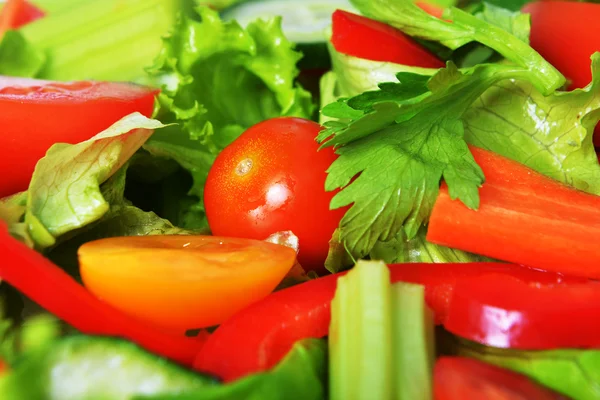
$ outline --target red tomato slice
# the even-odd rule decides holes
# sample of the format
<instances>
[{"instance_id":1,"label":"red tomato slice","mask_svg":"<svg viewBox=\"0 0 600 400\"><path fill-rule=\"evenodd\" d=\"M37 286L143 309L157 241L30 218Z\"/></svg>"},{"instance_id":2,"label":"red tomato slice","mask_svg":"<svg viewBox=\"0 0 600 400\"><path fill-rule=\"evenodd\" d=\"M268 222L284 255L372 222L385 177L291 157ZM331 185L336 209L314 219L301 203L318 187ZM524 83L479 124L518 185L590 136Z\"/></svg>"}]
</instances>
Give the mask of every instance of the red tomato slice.
<instances>
[{"instance_id":1,"label":"red tomato slice","mask_svg":"<svg viewBox=\"0 0 600 400\"><path fill-rule=\"evenodd\" d=\"M529 284L505 275L489 275L473 280L464 280L457 284L448 311L448 315L445 326L450 332L473 341L494 347L538 350L558 348L582 348L599 347L600 340L600 284L594 282L564 285Z\"/></svg>"},{"instance_id":2,"label":"red tomato slice","mask_svg":"<svg viewBox=\"0 0 600 400\"><path fill-rule=\"evenodd\" d=\"M538 385L523 375L472 359L459 357L442 357L437 360L434 370L434 396L436 400L465 400L469 399L502 400L557 400L566 399L562 396L544 387Z\"/></svg>"},{"instance_id":3,"label":"red tomato slice","mask_svg":"<svg viewBox=\"0 0 600 400\"><path fill-rule=\"evenodd\" d=\"M341 10L336 10L332 17L332 36L331 41L337 51L342 53L361 58L376 61L391 62L411 66L431 68L444 68L444 63L435 56L400 31L384 23Z\"/></svg>"},{"instance_id":4,"label":"red tomato slice","mask_svg":"<svg viewBox=\"0 0 600 400\"><path fill-rule=\"evenodd\" d=\"M235 315L220 326L209 338L199 354L195 364L196 369L214 374L228 381L271 368L289 351L297 340L310 337L322 337L328 334L330 319L330 303L333 298L338 278L342 273L321 278L274 293ZM527 282L561 283L567 280L558 274L540 272L509 264L489 263L474 263L470 264L405 264L389 265L392 282L403 281L424 284L426 288L426 301L441 320L447 311L454 286L464 279L483 276L489 274L503 274Z\"/></svg>"},{"instance_id":5,"label":"red tomato slice","mask_svg":"<svg viewBox=\"0 0 600 400\"><path fill-rule=\"evenodd\" d=\"M0 12L0 37L7 29L15 29L41 18L45 15L45 12L26 0L7 0L2 8Z\"/></svg>"},{"instance_id":6,"label":"red tomato slice","mask_svg":"<svg viewBox=\"0 0 600 400\"><path fill-rule=\"evenodd\" d=\"M346 209L329 210L329 204L335 193L325 191L326 170L336 158L332 149L324 149L320 151L315 139L322 128L316 123L308 120L287 117L267 120L251 127L218 155L207 177L204 194L204 203L209 224L213 234L220 236L239 237L262 240L277 232L292 231L299 239L299 262L306 270L322 270L329 248L328 244Z\"/></svg>"},{"instance_id":7,"label":"red tomato slice","mask_svg":"<svg viewBox=\"0 0 600 400\"><path fill-rule=\"evenodd\" d=\"M0 170L11 172L4 174L0 184L0 198L26 189L37 161L44 156L47 150L56 142L76 143L89 139L126 115L137 111L147 116L151 116L157 90L132 84L84 81L63 83L30 79L6 77L1 76L0 81L0 123L2 130L0 137Z\"/></svg>"}]
</instances>

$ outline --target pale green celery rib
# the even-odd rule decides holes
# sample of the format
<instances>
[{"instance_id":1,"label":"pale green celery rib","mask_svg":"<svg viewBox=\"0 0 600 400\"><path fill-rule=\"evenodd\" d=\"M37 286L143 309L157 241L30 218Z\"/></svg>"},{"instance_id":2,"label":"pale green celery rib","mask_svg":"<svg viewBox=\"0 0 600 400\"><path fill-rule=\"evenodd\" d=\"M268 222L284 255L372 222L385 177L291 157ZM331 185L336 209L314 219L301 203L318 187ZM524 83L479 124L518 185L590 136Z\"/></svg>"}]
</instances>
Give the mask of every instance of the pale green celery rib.
<instances>
[{"instance_id":1,"label":"pale green celery rib","mask_svg":"<svg viewBox=\"0 0 600 400\"><path fill-rule=\"evenodd\" d=\"M351 400L392 399L392 330L391 289L389 271L383 262L359 261L355 267L345 276L338 280L338 285L332 305L332 319L330 331L330 400Z\"/></svg>"},{"instance_id":2,"label":"pale green celery rib","mask_svg":"<svg viewBox=\"0 0 600 400\"><path fill-rule=\"evenodd\" d=\"M179 2L171 0L103 0L84 2L79 1L71 8L62 10L22 28L21 31L27 40L37 48L48 53L48 62L39 77L60 80L83 79L130 80L144 76L144 68L151 65L161 48L161 38L169 29L174 21Z\"/></svg>"},{"instance_id":3,"label":"pale green celery rib","mask_svg":"<svg viewBox=\"0 0 600 400\"><path fill-rule=\"evenodd\" d=\"M434 340L434 328L433 313L426 305L424 295L424 286L405 283L397 283L392 286L392 308L394 314L392 318L394 347L393 354L394 368L395 400L432 400L432 371L435 357Z\"/></svg>"}]
</instances>

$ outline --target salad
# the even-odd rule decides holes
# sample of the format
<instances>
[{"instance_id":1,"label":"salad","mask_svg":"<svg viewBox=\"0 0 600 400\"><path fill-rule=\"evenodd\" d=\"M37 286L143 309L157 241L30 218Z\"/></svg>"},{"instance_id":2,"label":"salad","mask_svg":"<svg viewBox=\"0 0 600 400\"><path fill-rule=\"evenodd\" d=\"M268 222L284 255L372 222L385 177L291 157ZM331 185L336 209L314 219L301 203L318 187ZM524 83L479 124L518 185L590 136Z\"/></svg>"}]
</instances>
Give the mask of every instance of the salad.
<instances>
[{"instance_id":1,"label":"salad","mask_svg":"<svg viewBox=\"0 0 600 400\"><path fill-rule=\"evenodd\" d=\"M597 2L504 0L327 0L5 0L0 11L0 399L46 399L316 399L446 400L471 399L600 399L600 165L596 147L600 145L600 56L595 23L600 15Z\"/></svg>"}]
</instances>

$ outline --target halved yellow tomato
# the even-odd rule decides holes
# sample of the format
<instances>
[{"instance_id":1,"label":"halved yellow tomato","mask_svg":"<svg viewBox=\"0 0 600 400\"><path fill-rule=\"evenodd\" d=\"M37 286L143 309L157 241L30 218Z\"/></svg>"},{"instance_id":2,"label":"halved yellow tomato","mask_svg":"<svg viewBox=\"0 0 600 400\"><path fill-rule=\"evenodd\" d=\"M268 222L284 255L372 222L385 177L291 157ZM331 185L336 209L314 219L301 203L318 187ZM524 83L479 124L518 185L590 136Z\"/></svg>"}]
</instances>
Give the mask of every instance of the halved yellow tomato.
<instances>
[{"instance_id":1,"label":"halved yellow tomato","mask_svg":"<svg viewBox=\"0 0 600 400\"><path fill-rule=\"evenodd\" d=\"M294 264L296 255L293 249L280 245L255 240L206 236L147 236L143 237L120 237L88 242L79 249L80 272L85 286L99 298L124 312L164 328L181 331L211 326L221 323L236 312L269 294L284 277Z\"/></svg>"}]
</instances>

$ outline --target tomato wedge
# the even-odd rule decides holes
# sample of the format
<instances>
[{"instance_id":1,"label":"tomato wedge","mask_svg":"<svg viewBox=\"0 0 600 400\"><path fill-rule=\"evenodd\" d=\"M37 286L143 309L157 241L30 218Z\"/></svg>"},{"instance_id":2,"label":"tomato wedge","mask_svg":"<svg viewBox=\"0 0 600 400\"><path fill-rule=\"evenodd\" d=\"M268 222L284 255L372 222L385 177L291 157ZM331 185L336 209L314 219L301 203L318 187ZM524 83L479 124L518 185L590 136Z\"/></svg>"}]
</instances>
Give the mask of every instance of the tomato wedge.
<instances>
[{"instance_id":1,"label":"tomato wedge","mask_svg":"<svg viewBox=\"0 0 600 400\"><path fill-rule=\"evenodd\" d=\"M116 83L85 81L77 82L57 82L0 76L0 123L2 130L0 137L0 170L11 172L4 174L0 184L0 198L26 189L37 161L44 156L47 150L56 142L76 143L86 140L105 129L126 115L137 111L149 117L153 113L154 100L157 90L128 83Z\"/></svg>"},{"instance_id":2,"label":"tomato wedge","mask_svg":"<svg viewBox=\"0 0 600 400\"><path fill-rule=\"evenodd\" d=\"M228 381L271 368L289 351L297 340L309 337L322 337L327 335L330 321L330 304L335 292L338 277L344 273L321 278L276 292L238 313L221 325L209 338L196 359L195 368L201 371L214 374ZM426 286L426 300L441 323L446 315L453 289L457 283L465 279L484 276L488 274L504 274L526 282L543 282L554 285L571 280L556 274L546 273L508 264L490 263L474 263L470 264L398 264L389 266L392 282L403 281L422 284Z\"/></svg>"},{"instance_id":3,"label":"tomato wedge","mask_svg":"<svg viewBox=\"0 0 600 400\"><path fill-rule=\"evenodd\" d=\"M547 388L538 385L523 375L472 359L460 357L442 357L437 360L434 370L434 396L436 400L459 400L474 399L497 400L566 400L564 397Z\"/></svg>"},{"instance_id":4,"label":"tomato wedge","mask_svg":"<svg viewBox=\"0 0 600 400\"><path fill-rule=\"evenodd\" d=\"M7 0L2 8L0 12L0 37L6 30L15 29L41 18L45 15L44 11L40 9L33 4L26 0Z\"/></svg>"},{"instance_id":5,"label":"tomato wedge","mask_svg":"<svg viewBox=\"0 0 600 400\"><path fill-rule=\"evenodd\" d=\"M531 285L507 276L490 275L473 280L465 280L457 284L448 311L448 316L444 325L450 332L473 341L494 347L533 350L564 348L588 348L600 346L600 284L594 282L588 283L561 285Z\"/></svg>"},{"instance_id":6,"label":"tomato wedge","mask_svg":"<svg viewBox=\"0 0 600 400\"><path fill-rule=\"evenodd\" d=\"M600 278L600 252L597 247L600 236L600 197L579 191L544 176L523 165L491 152L471 147L472 154L486 176L486 181L479 191L480 197L480 208L472 211L459 201L450 198L447 186L443 184L430 217L427 239L431 242L488 256L493 258L565 274L590 278Z\"/></svg>"},{"instance_id":7,"label":"tomato wedge","mask_svg":"<svg viewBox=\"0 0 600 400\"><path fill-rule=\"evenodd\" d=\"M430 68L444 68L444 62L439 59L402 32L384 23L341 10L336 10L332 17L332 35L331 42L337 51L349 55L365 59L376 61L391 62L411 66Z\"/></svg>"},{"instance_id":8,"label":"tomato wedge","mask_svg":"<svg viewBox=\"0 0 600 400\"><path fill-rule=\"evenodd\" d=\"M266 296L275 288L295 263L296 254L293 249L280 245L255 240L202 236L153 236L104 239L84 244L79 250L80 269L83 282L92 293L117 309L157 326L182 333L188 329L212 326L220 323L241 309Z\"/></svg>"}]
</instances>

